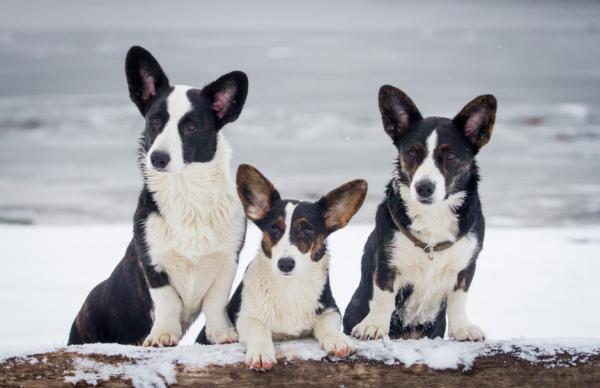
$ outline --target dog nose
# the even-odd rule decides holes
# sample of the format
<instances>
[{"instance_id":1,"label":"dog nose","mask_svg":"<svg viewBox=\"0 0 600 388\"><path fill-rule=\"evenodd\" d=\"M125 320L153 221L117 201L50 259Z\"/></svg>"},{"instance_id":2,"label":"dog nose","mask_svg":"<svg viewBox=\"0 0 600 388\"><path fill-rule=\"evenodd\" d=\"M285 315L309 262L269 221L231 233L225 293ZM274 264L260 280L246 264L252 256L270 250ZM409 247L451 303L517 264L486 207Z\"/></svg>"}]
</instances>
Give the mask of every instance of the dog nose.
<instances>
[{"instance_id":1,"label":"dog nose","mask_svg":"<svg viewBox=\"0 0 600 388\"><path fill-rule=\"evenodd\" d=\"M163 169L167 166L170 161L170 157L168 153L160 151L154 151L151 155L150 159L153 166L158 169Z\"/></svg>"},{"instance_id":2,"label":"dog nose","mask_svg":"<svg viewBox=\"0 0 600 388\"><path fill-rule=\"evenodd\" d=\"M417 193L420 197L425 198L431 197L435 190L435 183L429 180L423 180L419 182L418 182L415 188Z\"/></svg>"},{"instance_id":3,"label":"dog nose","mask_svg":"<svg viewBox=\"0 0 600 388\"><path fill-rule=\"evenodd\" d=\"M282 272L287 273L291 272L293 270L295 266L295 262L292 258L286 257L278 260L278 264L277 262L278 267Z\"/></svg>"}]
</instances>

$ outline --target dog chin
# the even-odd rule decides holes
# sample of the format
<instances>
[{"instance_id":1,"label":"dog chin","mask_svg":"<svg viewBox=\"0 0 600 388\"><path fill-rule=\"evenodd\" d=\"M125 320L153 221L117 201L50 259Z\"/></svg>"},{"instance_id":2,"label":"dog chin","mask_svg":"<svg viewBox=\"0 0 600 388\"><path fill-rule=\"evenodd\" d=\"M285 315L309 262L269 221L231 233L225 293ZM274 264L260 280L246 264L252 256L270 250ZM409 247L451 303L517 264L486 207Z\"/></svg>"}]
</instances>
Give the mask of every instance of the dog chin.
<instances>
[{"instance_id":1,"label":"dog chin","mask_svg":"<svg viewBox=\"0 0 600 388\"><path fill-rule=\"evenodd\" d=\"M431 205L435 203L435 200L431 198L423 198L419 197L415 199L421 204L424 205Z\"/></svg>"}]
</instances>

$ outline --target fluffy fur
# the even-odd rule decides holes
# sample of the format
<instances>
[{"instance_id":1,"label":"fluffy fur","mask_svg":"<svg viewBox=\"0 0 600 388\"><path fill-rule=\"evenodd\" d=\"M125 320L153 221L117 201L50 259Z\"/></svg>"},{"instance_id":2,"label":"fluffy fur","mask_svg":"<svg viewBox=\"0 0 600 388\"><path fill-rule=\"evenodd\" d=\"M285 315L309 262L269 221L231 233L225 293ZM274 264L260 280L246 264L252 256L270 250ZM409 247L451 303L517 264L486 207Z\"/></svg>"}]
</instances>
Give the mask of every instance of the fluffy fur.
<instances>
[{"instance_id":1,"label":"fluffy fur","mask_svg":"<svg viewBox=\"0 0 600 388\"><path fill-rule=\"evenodd\" d=\"M363 202L367 189L366 182L358 180L349 183L331 192L315 203L282 200L272 184L255 169L249 166L240 166L237 179L238 189L246 214L263 232L262 247L247 269L242 282L228 305L228 312L239 333L239 339L246 347L246 364L253 369L269 370L276 362L273 341L314 335L326 352L344 357L354 352L353 342L340 331L341 316L330 289L328 271L330 258L327 252L326 237L337 229L344 227ZM197 340L202 343L209 343L203 331Z\"/></svg>"},{"instance_id":2,"label":"fluffy fur","mask_svg":"<svg viewBox=\"0 0 600 388\"><path fill-rule=\"evenodd\" d=\"M220 130L226 123L236 120L243 106L247 91L247 78L242 72L231 72L201 89L178 85L172 86L155 58L143 48L133 47L126 57L126 71L131 98L147 122L139 146L139 162L144 181L134 219L134 236L125 256L110 276L91 291L72 325L69 343L112 342L150 346L172 346L177 344L184 333L201 312L205 312L208 338L216 343L237 341L237 333L225 310L244 238L246 221L229 172L230 150Z\"/></svg>"}]
</instances>

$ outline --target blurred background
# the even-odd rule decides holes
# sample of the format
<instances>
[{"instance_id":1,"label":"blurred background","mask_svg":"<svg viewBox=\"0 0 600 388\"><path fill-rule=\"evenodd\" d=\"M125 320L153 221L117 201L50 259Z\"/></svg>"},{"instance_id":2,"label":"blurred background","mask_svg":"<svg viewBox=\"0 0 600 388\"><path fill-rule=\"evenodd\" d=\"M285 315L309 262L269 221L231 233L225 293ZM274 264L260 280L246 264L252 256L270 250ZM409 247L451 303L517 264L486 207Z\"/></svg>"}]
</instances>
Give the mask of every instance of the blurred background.
<instances>
[{"instance_id":1,"label":"blurred background","mask_svg":"<svg viewBox=\"0 0 600 388\"><path fill-rule=\"evenodd\" d=\"M142 118L128 98L123 60L130 45L143 45L157 57L172 82L201 86L235 68L246 72L250 80L249 97L239 121L223 129L234 150L234 165L251 162L264 172L286 197L314 199L346 180L361 177L370 181L368 201L356 218L362 222L373 222L374 208L380 202L396 153L381 125L377 104L377 88L389 82L409 94L424 115L454 116L473 96L492 92L499 100L497 123L490 144L479 154L483 173L482 196L488 223L499 226L525 226L599 223L600 217L600 65L600 2L592 1L358 1L331 2L316 0L288 3L279 1L165 2L152 1L2 0L0 16L0 224L78 224L128 222L132 216L142 181L136 165L136 140L144 126Z\"/></svg>"}]
</instances>

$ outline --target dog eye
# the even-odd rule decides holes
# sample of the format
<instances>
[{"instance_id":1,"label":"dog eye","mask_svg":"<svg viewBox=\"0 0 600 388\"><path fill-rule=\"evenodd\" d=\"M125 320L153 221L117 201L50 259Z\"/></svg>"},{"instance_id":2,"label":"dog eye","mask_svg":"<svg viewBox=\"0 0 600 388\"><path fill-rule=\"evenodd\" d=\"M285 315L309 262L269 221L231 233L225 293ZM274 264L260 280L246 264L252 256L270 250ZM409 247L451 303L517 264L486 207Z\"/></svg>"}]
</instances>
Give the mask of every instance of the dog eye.
<instances>
[{"instance_id":1,"label":"dog eye","mask_svg":"<svg viewBox=\"0 0 600 388\"><path fill-rule=\"evenodd\" d=\"M414 159L415 158L417 157L417 151L414 149L412 149L407 152L407 156Z\"/></svg>"},{"instance_id":2,"label":"dog eye","mask_svg":"<svg viewBox=\"0 0 600 388\"><path fill-rule=\"evenodd\" d=\"M196 129L197 128L195 123L193 122L190 122L186 123L184 128L187 133L191 133L195 131Z\"/></svg>"},{"instance_id":3,"label":"dog eye","mask_svg":"<svg viewBox=\"0 0 600 388\"><path fill-rule=\"evenodd\" d=\"M314 232L311 226L309 225L304 225L302 229L302 232L307 239L312 239L314 236Z\"/></svg>"},{"instance_id":4,"label":"dog eye","mask_svg":"<svg viewBox=\"0 0 600 388\"><path fill-rule=\"evenodd\" d=\"M161 119L157 117L152 117L150 121L150 125L152 129L158 129L161 127L162 123Z\"/></svg>"},{"instance_id":5,"label":"dog eye","mask_svg":"<svg viewBox=\"0 0 600 388\"><path fill-rule=\"evenodd\" d=\"M455 154L451 151L447 151L445 154L445 158L448 160L452 160L455 159Z\"/></svg>"},{"instance_id":6,"label":"dog eye","mask_svg":"<svg viewBox=\"0 0 600 388\"><path fill-rule=\"evenodd\" d=\"M269 233L273 238L277 238L279 235L280 231L280 227L276 224L272 224L269 229Z\"/></svg>"}]
</instances>

